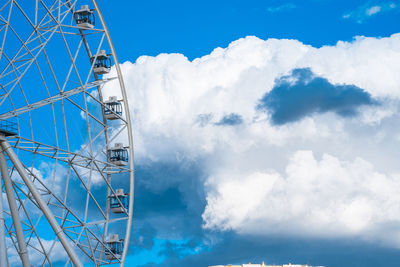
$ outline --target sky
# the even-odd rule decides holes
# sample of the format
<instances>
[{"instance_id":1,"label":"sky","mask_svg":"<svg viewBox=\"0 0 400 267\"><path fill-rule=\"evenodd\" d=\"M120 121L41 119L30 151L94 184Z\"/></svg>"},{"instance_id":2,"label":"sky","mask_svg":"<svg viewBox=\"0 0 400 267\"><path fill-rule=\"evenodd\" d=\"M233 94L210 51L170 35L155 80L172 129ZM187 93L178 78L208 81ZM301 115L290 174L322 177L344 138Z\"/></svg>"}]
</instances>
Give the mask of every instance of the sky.
<instances>
[{"instance_id":1,"label":"sky","mask_svg":"<svg viewBox=\"0 0 400 267\"><path fill-rule=\"evenodd\" d=\"M275 264L294 263L333 267L356 266L397 266L400 259L400 204L399 126L400 68L399 1L371 1L313 0L295 1L259 0L173 1L99 1L121 63L128 94L134 131L136 177L133 236L126 265L143 267L164 266L202 266L256 262ZM115 83L106 86L106 94L112 95Z\"/></svg>"},{"instance_id":2,"label":"sky","mask_svg":"<svg viewBox=\"0 0 400 267\"><path fill-rule=\"evenodd\" d=\"M379 37L388 36L399 31L397 27L398 9L389 7L392 4L396 5L399 1L319 0L289 1L267 0L223 0L213 1L209 0L199 1L129 1L125 0L117 3L105 1L100 3L114 42L117 48L120 61L134 61L141 55L155 56L161 53L182 53L191 60L208 54L217 47L226 47L233 41L246 36L256 36L265 40L269 38L290 39L295 39L315 47L320 47L324 45L335 45L339 40L348 41L359 35Z\"/></svg>"},{"instance_id":3,"label":"sky","mask_svg":"<svg viewBox=\"0 0 400 267\"><path fill-rule=\"evenodd\" d=\"M126 1L98 1L114 43L125 81L134 134L135 167L134 219L126 266L144 267L201 266L253 263L282 264L292 263L331 267L397 266L400 259L400 151L399 116L400 93L400 34L397 26L400 13L400 2L396 0L336 1L326 0L280 1L276 0ZM56 118L63 109L47 106L18 118L22 128L30 129L31 117L35 119L31 136L61 147L69 145L56 136L69 135L72 150L79 150L88 139L85 131L89 123L79 104L99 116L96 90L91 90L92 97L71 97L78 105L65 106L71 119L61 128ZM57 59L54 68L40 68L48 79L54 71L67 90L75 88L77 77L70 73L70 52L58 48L61 39L56 39L48 47L48 56ZM55 165L50 161L36 159L32 162L31 171L58 194L62 194L65 177L71 176L65 164ZM14 92L17 107L40 100L51 93L34 86L44 83L33 67L19 84L30 90ZM93 171L89 184L101 207L105 205L105 187L98 172ZM111 80L102 88L103 99L114 96L121 100L119 81ZM41 222L37 228L47 250L54 245L46 223ZM67 180L70 195L77 196L86 192L77 179ZM60 243L56 242L52 253L54 262L64 264L66 256ZM89 75L90 67L86 55L76 61L80 71L78 76ZM20 32L26 33L25 15L13 16L12 25ZM126 190L130 187L128 176L113 175L113 184ZM15 53L21 40L8 37L4 54ZM73 197L67 204L82 213L82 198ZM69 47L79 50L80 35L68 37ZM41 254L30 249L32 264L40 264ZM11 263L18 266L19 260L16 250L10 250ZM96 207L88 202L89 215L96 219ZM118 133L122 126L117 123L112 124L112 134ZM35 60L48 65L47 55L42 55ZM128 144L122 133L114 141ZM116 223L109 232L123 233ZM115 77L117 72L113 69L102 78ZM32 204L28 212L40 214ZM94 132L102 130L92 122ZM2 79L3 86L9 78L6 74ZM53 115L55 124L46 123ZM56 89L57 85L49 82L49 88ZM82 176L89 175L78 168ZM28 160L21 152L18 157Z\"/></svg>"}]
</instances>

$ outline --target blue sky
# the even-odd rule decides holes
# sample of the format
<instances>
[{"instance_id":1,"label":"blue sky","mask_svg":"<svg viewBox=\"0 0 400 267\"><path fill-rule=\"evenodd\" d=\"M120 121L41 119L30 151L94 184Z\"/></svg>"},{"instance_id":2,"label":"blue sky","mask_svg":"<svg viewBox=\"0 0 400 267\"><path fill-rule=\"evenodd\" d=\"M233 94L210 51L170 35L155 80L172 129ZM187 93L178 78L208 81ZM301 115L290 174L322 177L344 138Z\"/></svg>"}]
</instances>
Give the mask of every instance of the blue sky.
<instances>
[{"instance_id":1,"label":"blue sky","mask_svg":"<svg viewBox=\"0 0 400 267\"><path fill-rule=\"evenodd\" d=\"M121 1L117 4L112 2L105 2L101 3L104 15L112 34L113 40L118 48L120 61L132 60L142 55L149 55L154 56L160 53L182 53L190 59L208 54L216 47L225 47L234 40L250 35L254 35L262 39L273 38L296 39L308 44L318 47L325 45L332 45L340 40L347 41L358 35L371 36L388 36L397 32L398 8L388 9L383 9L376 14L370 16L361 14L368 8L381 4L396 3L396 1L362 1L326 0L280 1L276 0L266 1L255 0L183 1ZM343 19L346 14L354 14L352 18ZM358 16L362 17L363 23L357 23Z\"/></svg>"},{"instance_id":2,"label":"blue sky","mask_svg":"<svg viewBox=\"0 0 400 267\"><path fill-rule=\"evenodd\" d=\"M262 262L281 264L291 262L333 267L346 266L396 266L400 259L399 243L386 236L398 235L399 218L391 216L393 207L397 207L397 199L388 197L387 187L398 188L397 175L400 171L396 159L397 129L398 81L391 76L391 60L399 51L399 38L391 36L398 32L400 1L344 1L340 0L268 1L256 0L174 1L101 1L100 5L113 39L124 72L133 111L136 147L136 195L132 245L128 258L128 266L202 266L233 263ZM292 202L301 212L288 211L294 206L275 204L275 200ZM388 214L382 214L372 207L381 205L388 208ZM317 223L307 227L306 216L315 216ZM268 42L269 38L297 40L293 42ZM291 63L299 55L304 52L304 59ZM357 35L372 38L353 41ZM378 77L389 77L387 84ZM332 47L324 50L314 50L324 46ZM263 68L263 56L269 65ZM297 207L302 203L307 204L305 209ZM311 188L300 189L307 183ZM387 67L380 73L379 66ZM266 121L266 126L255 125ZM258 37L237 40L248 36ZM225 49L214 51L218 46ZM370 199L380 199L375 203Z\"/></svg>"}]
</instances>

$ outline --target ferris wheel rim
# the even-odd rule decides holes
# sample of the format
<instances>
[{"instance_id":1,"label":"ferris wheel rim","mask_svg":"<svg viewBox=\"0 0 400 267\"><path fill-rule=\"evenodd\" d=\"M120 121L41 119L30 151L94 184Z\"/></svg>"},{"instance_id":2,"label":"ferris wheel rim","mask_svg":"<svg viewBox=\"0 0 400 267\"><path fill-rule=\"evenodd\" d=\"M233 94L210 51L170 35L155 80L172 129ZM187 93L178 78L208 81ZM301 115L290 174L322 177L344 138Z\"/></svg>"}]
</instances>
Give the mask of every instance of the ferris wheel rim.
<instances>
[{"instance_id":1,"label":"ferris wheel rim","mask_svg":"<svg viewBox=\"0 0 400 267\"><path fill-rule=\"evenodd\" d=\"M125 122L127 127L129 148L129 163L130 161L129 168L129 183L129 190L130 194L126 229L123 250L120 261L120 266L124 265L127 254L129 247L129 242L131 231L133 216L134 190L134 150L133 143L132 122L130 118L128 99L125 86L123 79L122 73L112 41L107 27L96 0L91 0L99 17L100 21L102 25L102 30L107 38L107 42L111 50L112 55L114 60L114 64L117 74L119 82L119 87L121 91L124 105L125 117ZM77 1L74 1L73 4L75 6ZM101 90L99 90L99 94L102 94ZM14 0L12 0L9 2L14 3ZM88 54L88 55L90 59L90 54ZM66 1L69 3L71 1ZM73 12L73 9L70 10ZM104 112L103 117L104 119ZM14 109L15 112L15 106Z\"/></svg>"},{"instance_id":2,"label":"ferris wheel rim","mask_svg":"<svg viewBox=\"0 0 400 267\"><path fill-rule=\"evenodd\" d=\"M121 267L124 265L128 250L133 218L134 194L134 158L133 135L131 121L130 117L129 104L124 81L122 73L112 40L103 16L99 7L97 0L92 0L93 3L100 20L108 41L114 61L114 65L116 69L124 103L125 114L128 128L128 133L129 147L130 157L129 156L130 163L130 190L129 209L128 213L129 215L126 229L126 233L124 241L124 248L123 253L121 257Z\"/></svg>"}]
</instances>

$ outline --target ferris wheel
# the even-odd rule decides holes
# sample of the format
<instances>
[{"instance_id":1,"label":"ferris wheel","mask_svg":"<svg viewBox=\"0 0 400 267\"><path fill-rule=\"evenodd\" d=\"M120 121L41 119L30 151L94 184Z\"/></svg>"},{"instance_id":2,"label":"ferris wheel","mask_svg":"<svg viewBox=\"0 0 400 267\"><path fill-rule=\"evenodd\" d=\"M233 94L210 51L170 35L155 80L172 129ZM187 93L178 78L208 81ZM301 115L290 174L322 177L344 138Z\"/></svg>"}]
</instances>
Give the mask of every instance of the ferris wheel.
<instances>
[{"instance_id":1,"label":"ferris wheel","mask_svg":"<svg viewBox=\"0 0 400 267\"><path fill-rule=\"evenodd\" d=\"M0 189L0 267L17 266L81 266L90 262L92 266L111 264L123 266L128 250L133 211L134 171L132 134L128 103L122 75L113 44L96 0L1 0L0 5L0 168L1 172Z\"/></svg>"}]
</instances>

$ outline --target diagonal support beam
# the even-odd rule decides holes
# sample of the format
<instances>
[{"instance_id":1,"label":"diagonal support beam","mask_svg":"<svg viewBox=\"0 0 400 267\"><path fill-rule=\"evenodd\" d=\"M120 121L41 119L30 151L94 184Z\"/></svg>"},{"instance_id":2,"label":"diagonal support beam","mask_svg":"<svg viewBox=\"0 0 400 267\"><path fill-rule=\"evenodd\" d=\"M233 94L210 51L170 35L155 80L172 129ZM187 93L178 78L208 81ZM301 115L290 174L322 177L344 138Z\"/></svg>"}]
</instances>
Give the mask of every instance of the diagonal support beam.
<instances>
[{"instance_id":1,"label":"diagonal support beam","mask_svg":"<svg viewBox=\"0 0 400 267\"><path fill-rule=\"evenodd\" d=\"M0 267L8 267L8 259L6 243L5 236L5 221L3 205L2 188L1 178L0 180Z\"/></svg>"},{"instance_id":2,"label":"diagonal support beam","mask_svg":"<svg viewBox=\"0 0 400 267\"><path fill-rule=\"evenodd\" d=\"M62 229L56 220L50 209L42 198L39 192L33 183L29 178L27 173L19 159L6 139L0 139L0 144L4 151L6 152L26 186L27 186L33 197L49 223L57 237L60 241L69 257L72 263L77 267L83 267L83 266L76 253L73 249L68 240Z\"/></svg>"},{"instance_id":3,"label":"diagonal support beam","mask_svg":"<svg viewBox=\"0 0 400 267\"><path fill-rule=\"evenodd\" d=\"M20 218L12 186L12 183L10 178L6 161L3 151L0 151L0 162L1 172L3 179L4 184L11 214L17 239L19 250L18 252L22 263L23 267L30 267L28 253L23 232Z\"/></svg>"}]
</instances>

